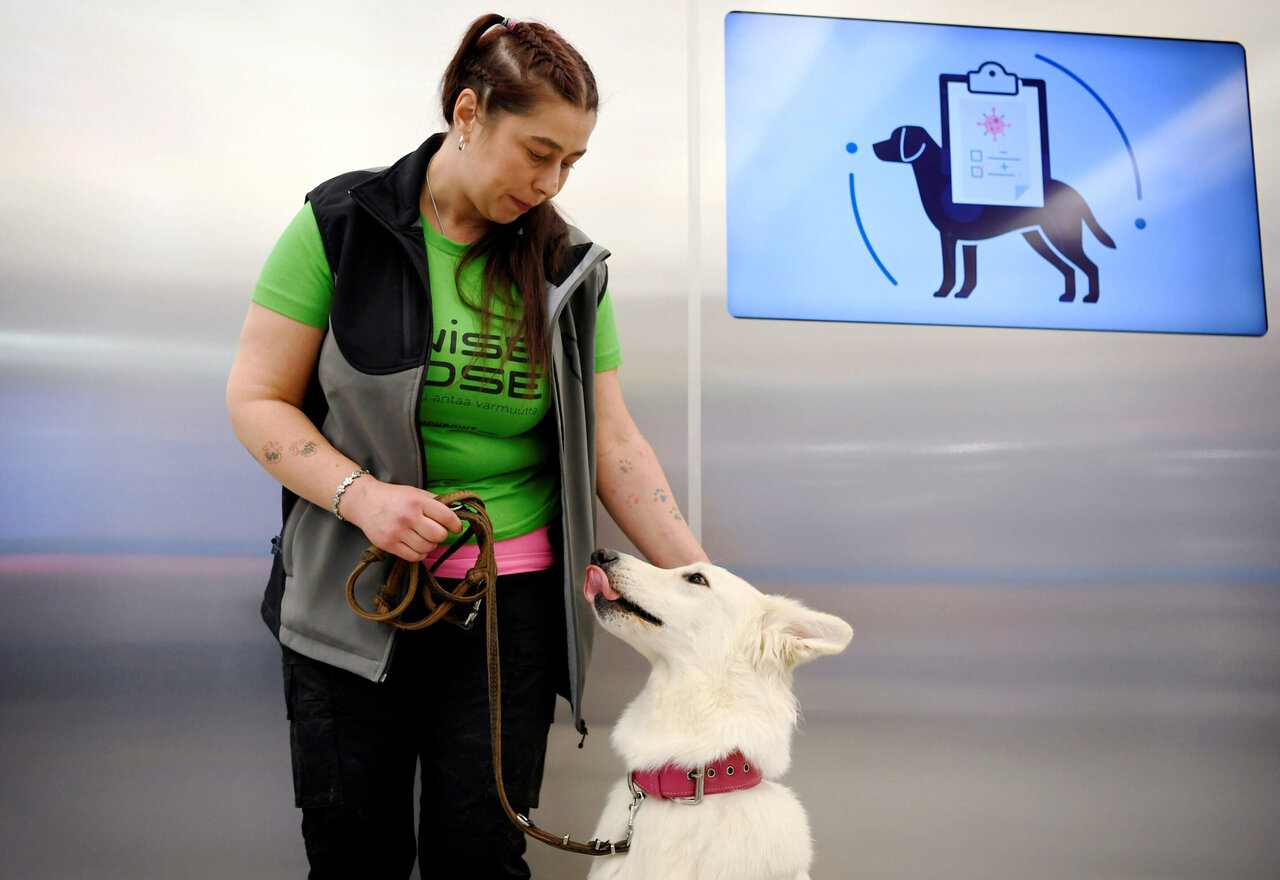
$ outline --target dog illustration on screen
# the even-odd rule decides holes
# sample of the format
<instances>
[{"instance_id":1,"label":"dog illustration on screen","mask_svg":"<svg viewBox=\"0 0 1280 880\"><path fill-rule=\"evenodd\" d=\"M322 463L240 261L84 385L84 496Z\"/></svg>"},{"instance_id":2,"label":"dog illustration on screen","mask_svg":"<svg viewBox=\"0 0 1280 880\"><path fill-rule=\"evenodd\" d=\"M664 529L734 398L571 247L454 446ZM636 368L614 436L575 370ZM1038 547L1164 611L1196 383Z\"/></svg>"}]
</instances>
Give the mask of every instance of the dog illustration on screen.
<instances>
[{"instance_id":1,"label":"dog illustration on screen","mask_svg":"<svg viewBox=\"0 0 1280 880\"><path fill-rule=\"evenodd\" d=\"M938 229L941 240L943 279L934 297L948 297L956 281L956 243L963 242L963 282L955 297L967 298L978 284L976 243L1018 230L1035 251L1063 274L1065 289L1059 300L1072 303L1076 290L1075 268L1082 270L1088 279L1088 292L1082 301L1092 303L1099 300L1099 270L1084 252L1082 226L1086 223L1101 244L1113 249L1117 245L1101 227L1082 196L1067 184L1050 178L1043 180L1043 206L965 204L954 201L948 159L940 145L920 126L906 125L897 127L888 139L874 144L874 154L883 161L910 165L914 173L921 203L931 223Z\"/></svg>"}]
</instances>

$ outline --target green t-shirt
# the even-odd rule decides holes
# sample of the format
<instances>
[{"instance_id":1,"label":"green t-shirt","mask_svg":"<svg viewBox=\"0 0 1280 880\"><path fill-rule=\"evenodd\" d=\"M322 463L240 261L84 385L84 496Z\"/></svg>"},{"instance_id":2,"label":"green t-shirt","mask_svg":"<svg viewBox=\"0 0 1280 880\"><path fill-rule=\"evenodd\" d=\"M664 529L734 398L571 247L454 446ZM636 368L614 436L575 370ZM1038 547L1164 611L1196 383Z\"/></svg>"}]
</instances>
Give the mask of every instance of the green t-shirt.
<instances>
[{"instance_id":1,"label":"green t-shirt","mask_svg":"<svg viewBox=\"0 0 1280 880\"><path fill-rule=\"evenodd\" d=\"M559 489L554 439L544 422L551 405L547 377L531 378L521 346L502 364L507 328L496 314L486 337L482 335L480 315L461 301L454 273L468 245L451 241L423 221L432 296L433 337L421 408L421 429L425 445L429 491L436 494L466 488L483 497L498 540L527 533L551 522L559 512ZM333 291L332 275L310 203L294 217L267 259L254 290L253 302L320 329L327 326ZM610 296L606 292L598 310L595 370L615 369L622 360ZM465 269L459 281L471 302L477 302L484 262L476 261Z\"/></svg>"}]
</instances>

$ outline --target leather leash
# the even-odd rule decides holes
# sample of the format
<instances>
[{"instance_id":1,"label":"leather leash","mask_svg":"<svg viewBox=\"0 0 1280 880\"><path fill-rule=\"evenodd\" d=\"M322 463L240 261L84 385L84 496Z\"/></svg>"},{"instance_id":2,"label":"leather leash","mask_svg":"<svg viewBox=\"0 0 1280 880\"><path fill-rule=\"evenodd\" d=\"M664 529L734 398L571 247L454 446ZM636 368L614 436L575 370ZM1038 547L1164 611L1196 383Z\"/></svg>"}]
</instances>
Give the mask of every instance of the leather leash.
<instances>
[{"instance_id":1,"label":"leather leash","mask_svg":"<svg viewBox=\"0 0 1280 880\"><path fill-rule=\"evenodd\" d=\"M370 612L360 606L355 596L355 583L368 566L391 555L376 547L368 547L347 582L347 601L360 617L408 630L418 630L444 619L465 629L470 629L484 600L488 598L485 617L492 758L500 802L508 818L527 835L559 850L595 856L626 852L630 847L631 829L638 803L633 807L627 838L620 842L592 840L586 844L570 840L570 836L557 837L539 828L526 816L515 811L508 800L502 776L501 731L501 684L496 593L497 573L492 526L479 495L462 490L437 496L437 500L449 507L468 525L466 531L431 568L397 558L375 596L375 611ZM454 593L444 589L435 578L434 569L474 535L477 539L479 555L476 563ZM420 567L425 570L428 587L422 594L428 613L419 621L407 622L400 619L417 593Z\"/></svg>"}]
</instances>

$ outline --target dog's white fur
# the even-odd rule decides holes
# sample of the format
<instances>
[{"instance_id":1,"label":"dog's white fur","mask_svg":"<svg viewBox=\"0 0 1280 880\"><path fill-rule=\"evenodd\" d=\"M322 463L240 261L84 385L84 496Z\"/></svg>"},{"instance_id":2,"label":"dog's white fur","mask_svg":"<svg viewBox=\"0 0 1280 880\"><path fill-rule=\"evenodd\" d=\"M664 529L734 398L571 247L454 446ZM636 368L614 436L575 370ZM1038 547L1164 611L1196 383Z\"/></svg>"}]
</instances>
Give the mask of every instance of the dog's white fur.
<instances>
[{"instance_id":1,"label":"dog's white fur","mask_svg":"<svg viewBox=\"0 0 1280 880\"><path fill-rule=\"evenodd\" d=\"M594 598L593 607L602 625L644 655L653 665L646 685L624 711L614 729L611 742L629 770L652 769L671 763L695 768L739 750L763 772L762 784L744 791L706 795L698 806L647 797L637 813L630 852L594 858L589 880L806 880L813 855L807 816L793 792L775 781L789 768L791 739L799 711L790 685L795 664L842 651L852 638L852 628L838 617L813 611L791 599L764 594L724 569L705 564L662 570L623 554L603 563L611 590ZM632 797L624 777L609 794L594 837L619 841L625 838ZM626 604L637 606L662 621L660 626L644 619Z\"/></svg>"}]
</instances>

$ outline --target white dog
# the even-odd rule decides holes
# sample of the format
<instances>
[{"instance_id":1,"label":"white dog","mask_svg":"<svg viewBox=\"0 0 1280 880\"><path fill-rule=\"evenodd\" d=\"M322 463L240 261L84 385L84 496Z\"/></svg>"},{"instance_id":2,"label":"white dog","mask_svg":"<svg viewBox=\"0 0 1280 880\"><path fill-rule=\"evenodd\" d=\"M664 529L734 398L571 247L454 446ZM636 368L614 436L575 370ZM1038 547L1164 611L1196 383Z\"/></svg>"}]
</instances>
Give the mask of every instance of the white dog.
<instances>
[{"instance_id":1,"label":"white dog","mask_svg":"<svg viewBox=\"0 0 1280 880\"><path fill-rule=\"evenodd\" d=\"M704 563L665 571L611 550L595 551L584 591L602 625L644 655L653 666L645 687L622 713L611 738L630 773L611 790L595 833L597 840L630 841L630 851L594 858L589 880L806 880L813 857L807 816L793 792L774 781L789 768L791 739L799 711L791 687L793 666L822 655L840 653L852 639L852 628L838 617L810 610L794 600L764 594L726 570Z\"/></svg>"}]
</instances>

